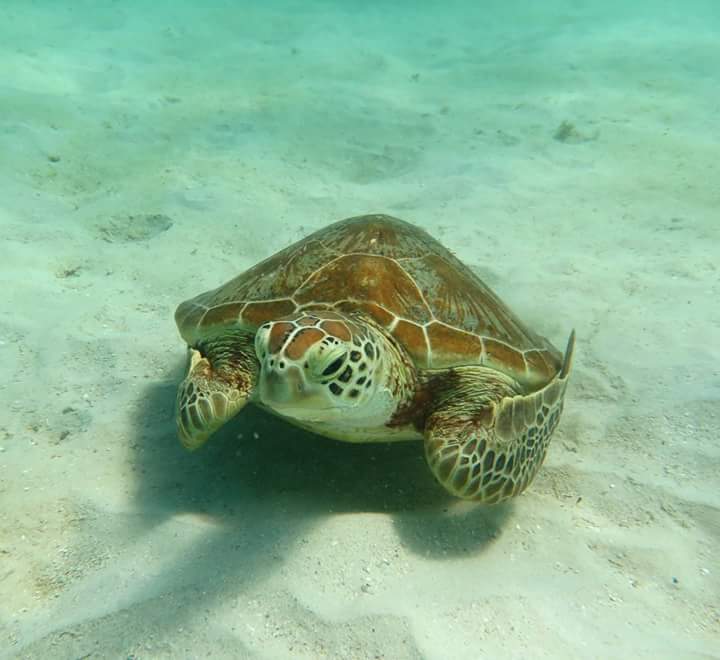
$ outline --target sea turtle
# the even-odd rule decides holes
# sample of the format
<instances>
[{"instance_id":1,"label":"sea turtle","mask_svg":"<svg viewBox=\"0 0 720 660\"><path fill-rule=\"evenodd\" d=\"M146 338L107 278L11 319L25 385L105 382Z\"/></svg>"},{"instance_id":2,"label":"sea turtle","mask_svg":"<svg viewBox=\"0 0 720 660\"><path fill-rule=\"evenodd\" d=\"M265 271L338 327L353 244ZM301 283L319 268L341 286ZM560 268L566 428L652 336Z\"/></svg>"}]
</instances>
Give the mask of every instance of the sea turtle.
<instances>
[{"instance_id":1,"label":"sea turtle","mask_svg":"<svg viewBox=\"0 0 720 660\"><path fill-rule=\"evenodd\" d=\"M523 491L537 473L561 413L574 345L572 332L564 356L548 341L525 327L470 269L426 232L402 220L385 215L366 215L343 220L320 230L275 254L223 285L182 303L174 314L180 333L189 347L189 368L177 396L177 425L181 441L190 450L203 445L210 435L252 401L298 426L328 437L351 442L372 442L423 439L427 463L440 484L455 496L493 504Z\"/></svg>"}]
</instances>

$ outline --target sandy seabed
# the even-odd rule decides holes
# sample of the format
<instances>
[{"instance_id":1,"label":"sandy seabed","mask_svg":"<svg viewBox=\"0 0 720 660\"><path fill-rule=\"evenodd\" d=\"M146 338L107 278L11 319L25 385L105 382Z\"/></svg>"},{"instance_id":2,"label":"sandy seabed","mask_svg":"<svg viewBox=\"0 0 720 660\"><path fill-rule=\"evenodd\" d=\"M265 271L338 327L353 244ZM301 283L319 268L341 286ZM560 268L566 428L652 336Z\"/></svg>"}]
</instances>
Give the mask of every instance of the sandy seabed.
<instances>
[{"instance_id":1,"label":"sandy seabed","mask_svg":"<svg viewBox=\"0 0 720 660\"><path fill-rule=\"evenodd\" d=\"M452 2L412 11L403 3L261 3L13 2L0 5L0 366L0 658L261 658L266 659L719 658L720 654L720 101L720 11L716 2L576 3L506 3L491 13L486 3ZM565 412L543 469L528 492L511 503L488 509L448 498L425 467L421 444L350 446L303 433L250 409L198 453L186 454L176 441L171 409L185 354L171 317L176 305L331 221L366 212L391 213L426 228L476 271L526 322L561 346L573 326L579 338Z\"/></svg>"}]
</instances>

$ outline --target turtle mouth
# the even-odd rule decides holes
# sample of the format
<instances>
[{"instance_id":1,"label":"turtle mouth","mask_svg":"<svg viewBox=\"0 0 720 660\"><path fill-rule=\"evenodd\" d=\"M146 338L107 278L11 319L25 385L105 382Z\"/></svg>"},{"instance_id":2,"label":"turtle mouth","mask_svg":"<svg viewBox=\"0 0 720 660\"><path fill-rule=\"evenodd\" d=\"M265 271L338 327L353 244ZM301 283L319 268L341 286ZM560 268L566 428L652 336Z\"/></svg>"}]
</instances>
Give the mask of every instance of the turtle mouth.
<instances>
[{"instance_id":1,"label":"turtle mouth","mask_svg":"<svg viewBox=\"0 0 720 660\"><path fill-rule=\"evenodd\" d=\"M281 370L270 368L264 371L260 380L260 397L262 401L274 407L296 407L307 404L310 400L315 398L312 386L308 385L300 368L294 365L288 365Z\"/></svg>"},{"instance_id":2,"label":"turtle mouth","mask_svg":"<svg viewBox=\"0 0 720 660\"><path fill-rule=\"evenodd\" d=\"M264 370L259 382L260 399L263 404L283 415L300 419L312 416L311 411L315 413L336 410L337 406L334 402L329 401L323 387L319 387L306 381L301 369L294 365L287 365L280 371L272 368Z\"/></svg>"},{"instance_id":3,"label":"turtle mouth","mask_svg":"<svg viewBox=\"0 0 720 660\"><path fill-rule=\"evenodd\" d=\"M282 373L275 369L268 369L261 381L261 396L264 401L271 402L278 405L295 402L305 394L306 386L300 370L294 366L290 366L284 369Z\"/></svg>"}]
</instances>

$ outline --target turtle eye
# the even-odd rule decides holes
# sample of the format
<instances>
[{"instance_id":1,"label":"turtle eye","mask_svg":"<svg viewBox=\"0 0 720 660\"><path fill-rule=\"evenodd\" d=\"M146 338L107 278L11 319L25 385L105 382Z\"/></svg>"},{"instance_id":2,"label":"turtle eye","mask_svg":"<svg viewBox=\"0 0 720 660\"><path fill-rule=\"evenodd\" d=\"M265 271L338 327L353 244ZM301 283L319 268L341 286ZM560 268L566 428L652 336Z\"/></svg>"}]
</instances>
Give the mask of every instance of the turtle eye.
<instances>
[{"instance_id":1,"label":"turtle eye","mask_svg":"<svg viewBox=\"0 0 720 660\"><path fill-rule=\"evenodd\" d=\"M334 360L323 370L322 375L327 377L337 372L341 367L343 365L345 356L343 355Z\"/></svg>"}]
</instances>

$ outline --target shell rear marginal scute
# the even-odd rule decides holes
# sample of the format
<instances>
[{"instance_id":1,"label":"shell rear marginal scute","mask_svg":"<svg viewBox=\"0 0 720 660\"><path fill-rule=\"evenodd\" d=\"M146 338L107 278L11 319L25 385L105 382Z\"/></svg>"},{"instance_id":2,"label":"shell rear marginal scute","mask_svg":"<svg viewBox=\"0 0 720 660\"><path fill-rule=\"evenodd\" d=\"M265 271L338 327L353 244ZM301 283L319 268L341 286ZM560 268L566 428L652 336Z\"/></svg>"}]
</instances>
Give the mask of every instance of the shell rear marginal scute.
<instances>
[{"instance_id":1,"label":"shell rear marginal scute","mask_svg":"<svg viewBox=\"0 0 720 660\"><path fill-rule=\"evenodd\" d=\"M362 301L353 300L344 300L338 303L334 306L336 310L347 313L359 312L367 315L374 319L378 324L388 330L398 321L397 317L389 311L374 302Z\"/></svg>"},{"instance_id":2,"label":"shell rear marginal scute","mask_svg":"<svg viewBox=\"0 0 720 660\"><path fill-rule=\"evenodd\" d=\"M397 322L392 331L392 335L401 343L412 357L414 361L422 366L430 366L431 362L427 337L422 326L402 319Z\"/></svg>"},{"instance_id":3,"label":"shell rear marginal scute","mask_svg":"<svg viewBox=\"0 0 720 660\"><path fill-rule=\"evenodd\" d=\"M254 327L259 326L271 319L278 319L292 314L297 311L297 306L290 298L284 298L276 300L248 302L245 306L242 313L242 322L247 325Z\"/></svg>"},{"instance_id":4,"label":"shell rear marginal scute","mask_svg":"<svg viewBox=\"0 0 720 660\"><path fill-rule=\"evenodd\" d=\"M201 319L201 323L207 325L218 325L230 322L237 321L242 315L246 305L243 303L230 302L214 306L207 310Z\"/></svg>"},{"instance_id":5,"label":"shell rear marginal scute","mask_svg":"<svg viewBox=\"0 0 720 660\"><path fill-rule=\"evenodd\" d=\"M433 356L434 366L441 367L445 361L450 365L466 360L468 356L475 356L479 358L483 352L483 343L481 338L474 334L465 332L441 322L434 321L426 327L426 332Z\"/></svg>"}]
</instances>

